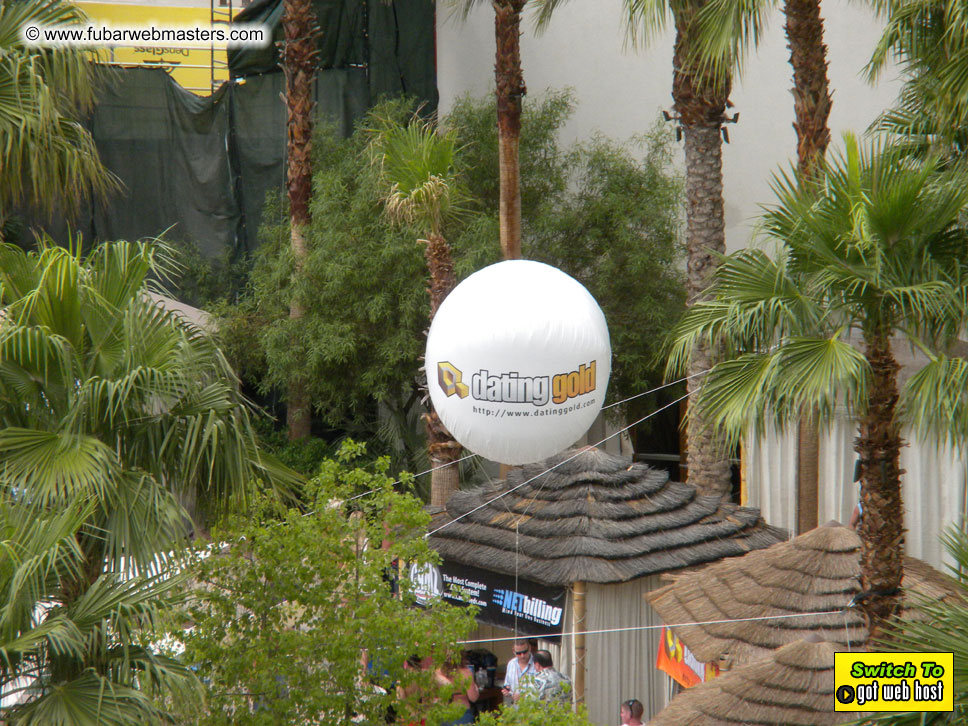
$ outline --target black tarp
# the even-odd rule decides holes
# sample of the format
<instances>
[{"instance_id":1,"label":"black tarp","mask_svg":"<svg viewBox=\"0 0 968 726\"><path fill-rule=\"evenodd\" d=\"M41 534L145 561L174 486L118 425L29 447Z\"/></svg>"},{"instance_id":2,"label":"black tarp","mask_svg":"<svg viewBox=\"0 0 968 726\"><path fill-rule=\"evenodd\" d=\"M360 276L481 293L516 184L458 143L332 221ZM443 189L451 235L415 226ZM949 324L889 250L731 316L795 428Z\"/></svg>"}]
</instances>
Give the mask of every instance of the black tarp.
<instances>
[{"instance_id":1,"label":"black tarp","mask_svg":"<svg viewBox=\"0 0 968 726\"><path fill-rule=\"evenodd\" d=\"M116 86L100 100L90 125L103 163L124 182L124 190L106 206L95 209L92 232L100 239L130 239L160 235L170 229L172 238L191 238L205 254L217 254L227 245L236 246L241 213L232 193L233 180L225 147L229 128L230 89L226 84L209 98L199 98L181 88L161 70L134 69L123 72Z\"/></svg>"},{"instance_id":2,"label":"black tarp","mask_svg":"<svg viewBox=\"0 0 968 726\"><path fill-rule=\"evenodd\" d=\"M396 0L389 4L383 0L313 0L319 26L328 30L319 35L319 68L368 68L368 92L374 100L385 94L407 93L426 101L435 108L437 100L434 37L435 12L433 0ZM278 41L282 41L282 0L259 0L237 16L237 21L267 24L273 29L273 43L262 48L246 47L229 50L228 57L230 74L234 77L274 71L279 65Z\"/></svg>"},{"instance_id":3,"label":"black tarp","mask_svg":"<svg viewBox=\"0 0 968 726\"><path fill-rule=\"evenodd\" d=\"M205 99L180 88L162 69L126 68L105 88L89 124L104 165L121 179L125 189L71 224L86 240L131 239L160 236L193 242L208 257L254 249L266 191L284 188L286 123L283 79L273 47L263 53L231 55L233 80ZM434 108L437 100L433 52L434 18L431 0L398 0L390 7L377 0L317 0L321 31L319 66L315 88L317 116L335 122L343 133L349 133L354 123L381 95L407 93ZM250 20L273 23L281 17L281 0L270 0L249 8ZM40 223L57 238L67 238L62 225Z\"/></svg>"}]
</instances>

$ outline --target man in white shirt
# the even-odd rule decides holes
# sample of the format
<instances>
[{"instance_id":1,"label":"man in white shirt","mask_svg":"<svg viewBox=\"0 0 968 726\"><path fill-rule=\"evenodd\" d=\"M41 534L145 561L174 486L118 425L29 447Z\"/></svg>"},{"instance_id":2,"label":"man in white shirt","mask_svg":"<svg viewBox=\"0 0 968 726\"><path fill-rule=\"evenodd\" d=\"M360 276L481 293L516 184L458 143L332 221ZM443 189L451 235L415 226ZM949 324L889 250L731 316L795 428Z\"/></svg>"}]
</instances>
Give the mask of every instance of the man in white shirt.
<instances>
[{"instance_id":1,"label":"man in white shirt","mask_svg":"<svg viewBox=\"0 0 968 726\"><path fill-rule=\"evenodd\" d=\"M522 676L536 674L533 657L529 643L524 640L515 640L513 646L514 657L507 665L504 682L503 693L512 699L518 693Z\"/></svg>"}]
</instances>

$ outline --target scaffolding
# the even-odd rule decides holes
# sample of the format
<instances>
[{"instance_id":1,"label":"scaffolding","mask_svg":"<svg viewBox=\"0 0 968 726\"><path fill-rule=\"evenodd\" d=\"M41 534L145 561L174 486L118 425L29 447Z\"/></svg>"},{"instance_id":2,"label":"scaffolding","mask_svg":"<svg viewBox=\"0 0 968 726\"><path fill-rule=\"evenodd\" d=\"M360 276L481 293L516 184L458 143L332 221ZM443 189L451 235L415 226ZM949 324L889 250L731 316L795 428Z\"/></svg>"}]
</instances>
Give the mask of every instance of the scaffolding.
<instances>
[{"instance_id":1,"label":"scaffolding","mask_svg":"<svg viewBox=\"0 0 968 726\"><path fill-rule=\"evenodd\" d=\"M210 48L211 66L211 76L210 93L214 93L217 88L224 82L229 80L229 72L227 51L223 48L217 50L213 43ZM232 4L234 0L210 0L210 9L211 25L213 29L218 25L228 26L234 19L236 6Z\"/></svg>"}]
</instances>

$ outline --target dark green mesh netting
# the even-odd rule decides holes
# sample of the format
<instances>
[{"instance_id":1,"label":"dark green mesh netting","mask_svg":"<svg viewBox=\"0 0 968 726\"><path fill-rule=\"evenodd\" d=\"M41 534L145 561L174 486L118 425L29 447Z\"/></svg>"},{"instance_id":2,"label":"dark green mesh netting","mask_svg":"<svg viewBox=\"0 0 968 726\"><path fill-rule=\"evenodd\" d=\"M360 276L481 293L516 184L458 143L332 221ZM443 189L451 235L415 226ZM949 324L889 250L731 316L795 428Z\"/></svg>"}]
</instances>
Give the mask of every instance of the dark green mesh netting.
<instances>
[{"instance_id":1,"label":"dark green mesh netting","mask_svg":"<svg viewBox=\"0 0 968 726\"><path fill-rule=\"evenodd\" d=\"M157 236L194 242L206 256L254 248L266 190L284 188L286 123L284 87L276 46L259 49L241 49L228 54L233 80L205 99L180 88L162 69L124 69L106 89L89 123L104 164L123 181L126 189L69 224L87 240L128 239ZM380 0L315 0L320 32L319 71L316 82L317 115L335 121L344 133L381 95L407 93L435 108L437 99L434 59L434 8L431 0L397 0L389 6ZM238 19L268 23L281 39L282 0L263 0L248 8ZM42 223L56 239L68 236L66 222Z\"/></svg>"}]
</instances>

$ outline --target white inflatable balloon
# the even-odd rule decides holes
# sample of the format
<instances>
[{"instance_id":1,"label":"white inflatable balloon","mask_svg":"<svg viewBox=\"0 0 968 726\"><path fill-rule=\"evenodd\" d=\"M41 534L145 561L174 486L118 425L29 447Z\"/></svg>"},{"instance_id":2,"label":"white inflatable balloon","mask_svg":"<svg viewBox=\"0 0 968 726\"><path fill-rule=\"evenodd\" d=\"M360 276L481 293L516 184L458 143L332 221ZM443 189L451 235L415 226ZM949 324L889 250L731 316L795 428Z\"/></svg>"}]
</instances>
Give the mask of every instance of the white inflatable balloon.
<instances>
[{"instance_id":1,"label":"white inflatable balloon","mask_svg":"<svg viewBox=\"0 0 968 726\"><path fill-rule=\"evenodd\" d=\"M488 459L513 465L535 462L564 450L585 434L602 407L610 372L610 344L606 321L598 304L581 284L556 268L533 261L513 260L492 265L468 277L450 293L437 312L430 328L426 351L426 367L432 402L443 424L464 447Z\"/></svg>"}]
</instances>

